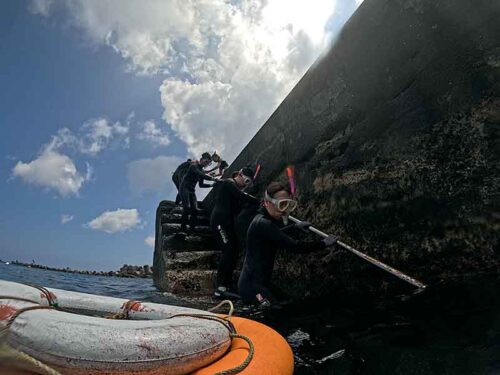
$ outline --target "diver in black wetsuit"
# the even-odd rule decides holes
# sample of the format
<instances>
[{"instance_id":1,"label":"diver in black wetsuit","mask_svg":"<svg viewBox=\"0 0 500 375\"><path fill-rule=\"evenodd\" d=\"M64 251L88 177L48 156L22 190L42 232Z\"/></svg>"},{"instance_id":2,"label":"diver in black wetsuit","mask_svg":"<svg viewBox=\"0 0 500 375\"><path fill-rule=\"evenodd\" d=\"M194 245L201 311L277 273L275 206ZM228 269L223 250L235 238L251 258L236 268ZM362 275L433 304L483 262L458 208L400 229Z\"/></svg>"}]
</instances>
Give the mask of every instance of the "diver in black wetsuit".
<instances>
[{"instance_id":1,"label":"diver in black wetsuit","mask_svg":"<svg viewBox=\"0 0 500 375\"><path fill-rule=\"evenodd\" d=\"M215 204L211 214L210 222L211 228L214 233L218 246L222 251L222 256L219 262L216 284L215 296L223 298L230 297L230 291L232 283L232 277L238 258L238 242L234 226L234 221L235 217L240 211L243 204L259 205L259 200L241 191L245 187L250 184L252 180L253 172L251 168L246 167L239 171L236 176L230 179L222 180L217 183L215 189L216 196L215 200Z\"/></svg>"},{"instance_id":2,"label":"diver in black wetsuit","mask_svg":"<svg viewBox=\"0 0 500 375\"><path fill-rule=\"evenodd\" d=\"M247 236L248 229L253 219L258 213L259 206L251 203L244 203L239 213L235 218L234 223L235 232L238 240L239 248L244 252L246 252L246 248ZM252 195L256 195L258 193L258 189L251 184L250 186L245 188L244 192Z\"/></svg>"},{"instance_id":3,"label":"diver in black wetsuit","mask_svg":"<svg viewBox=\"0 0 500 375\"><path fill-rule=\"evenodd\" d=\"M269 307L279 304L272 292L271 278L277 250L281 248L298 253L305 253L323 249L336 243L338 238L332 235L322 240L312 241L297 241L285 234L284 230L291 228L305 229L312 224L303 222L284 227L281 220L289 214L296 206L296 202L291 197L290 189L274 181L266 188L264 206L254 218L248 230L246 255L242 272L238 284L239 293L244 303L259 304L264 307Z\"/></svg>"},{"instance_id":4,"label":"diver in black wetsuit","mask_svg":"<svg viewBox=\"0 0 500 375\"><path fill-rule=\"evenodd\" d=\"M238 239L239 247L243 253L246 253L246 249L247 235L248 229L253 219L258 213L260 205L258 206L254 204L244 203L239 213L235 218L234 223L236 235ZM256 184L261 167L260 164L257 164L255 170L252 182L243 189L244 192L256 197L259 193L259 188L258 184Z\"/></svg>"},{"instance_id":5,"label":"diver in black wetsuit","mask_svg":"<svg viewBox=\"0 0 500 375\"><path fill-rule=\"evenodd\" d=\"M195 192L197 182L201 188L208 188L214 186L209 184L205 184L203 180L216 181L214 177L209 176L203 172L203 167L207 166L211 161L210 153L204 153L199 162L196 161L191 163L180 185L179 193L180 193L183 208L181 222L181 229L185 232L189 214L190 214L189 222L191 231L195 229L197 218L197 198Z\"/></svg>"},{"instance_id":6,"label":"diver in black wetsuit","mask_svg":"<svg viewBox=\"0 0 500 375\"><path fill-rule=\"evenodd\" d=\"M175 203L177 205L181 204L181 199L179 191L180 191L180 185L188 169L192 162L192 159L186 159L188 160L184 162L179 165L176 169L172 175L172 180L178 192L176 196Z\"/></svg>"}]
</instances>

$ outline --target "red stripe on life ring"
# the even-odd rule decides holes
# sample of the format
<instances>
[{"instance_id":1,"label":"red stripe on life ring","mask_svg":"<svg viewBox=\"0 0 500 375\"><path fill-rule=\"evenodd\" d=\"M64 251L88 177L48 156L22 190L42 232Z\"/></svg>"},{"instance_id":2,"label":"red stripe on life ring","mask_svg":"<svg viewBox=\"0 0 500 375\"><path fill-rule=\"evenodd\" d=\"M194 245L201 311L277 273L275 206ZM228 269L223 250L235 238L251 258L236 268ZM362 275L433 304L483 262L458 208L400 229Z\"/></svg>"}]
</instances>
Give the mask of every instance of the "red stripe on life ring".
<instances>
[{"instance_id":1,"label":"red stripe on life ring","mask_svg":"<svg viewBox=\"0 0 500 375\"><path fill-rule=\"evenodd\" d=\"M8 320L15 314L17 310L15 307L9 305L5 305L4 304L0 305L0 321L4 321Z\"/></svg>"}]
</instances>

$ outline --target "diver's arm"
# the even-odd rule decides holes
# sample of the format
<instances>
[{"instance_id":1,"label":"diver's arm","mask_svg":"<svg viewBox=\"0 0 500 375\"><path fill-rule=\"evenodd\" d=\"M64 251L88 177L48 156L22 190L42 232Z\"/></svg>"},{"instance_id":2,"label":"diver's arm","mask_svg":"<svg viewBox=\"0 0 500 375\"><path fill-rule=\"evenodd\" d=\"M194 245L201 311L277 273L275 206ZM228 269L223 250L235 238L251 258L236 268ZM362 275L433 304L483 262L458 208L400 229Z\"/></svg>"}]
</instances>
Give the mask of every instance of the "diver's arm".
<instances>
[{"instance_id":1,"label":"diver's arm","mask_svg":"<svg viewBox=\"0 0 500 375\"><path fill-rule=\"evenodd\" d=\"M235 183L231 183L230 188L229 187L230 191L232 197L245 203L255 204L256 205L260 204L260 200L244 192L239 189L238 188Z\"/></svg>"},{"instance_id":2,"label":"diver's arm","mask_svg":"<svg viewBox=\"0 0 500 375\"><path fill-rule=\"evenodd\" d=\"M306 253L315 251L320 250L326 248L326 244L322 240L310 241L302 241L293 239L282 231L275 225L269 222L264 229L267 234L267 238L275 242L280 246L289 251L297 253Z\"/></svg>"}]
</instances>

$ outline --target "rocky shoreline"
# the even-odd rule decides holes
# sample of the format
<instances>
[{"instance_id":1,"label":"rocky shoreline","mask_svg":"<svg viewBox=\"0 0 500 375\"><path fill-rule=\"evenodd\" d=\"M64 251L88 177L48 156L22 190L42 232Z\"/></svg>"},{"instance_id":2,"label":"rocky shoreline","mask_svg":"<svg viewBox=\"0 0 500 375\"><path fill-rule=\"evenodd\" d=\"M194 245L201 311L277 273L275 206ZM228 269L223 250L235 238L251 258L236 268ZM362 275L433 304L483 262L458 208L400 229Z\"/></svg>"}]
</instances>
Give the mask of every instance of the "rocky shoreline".
<instances>
[{"instance_id":1,"label":"rocky shoreline","mask_svg":"<svg viewBox=\"0 0 500 375\"><path fill-rule=\"evenodd\" d=\"M109 276L129 278L151 278L153 274L152 267L148 265L140 266L126 265L128 264L123 265L118 271L99 271L77 270L68 268L59 268L51 267L34 263L27 263L16 261L2 263L9 264L19 266L23 266L29 268L33 268L53 271L60 272L73 273L86 275L105 276Z\"/></svg>"}]
</instances>

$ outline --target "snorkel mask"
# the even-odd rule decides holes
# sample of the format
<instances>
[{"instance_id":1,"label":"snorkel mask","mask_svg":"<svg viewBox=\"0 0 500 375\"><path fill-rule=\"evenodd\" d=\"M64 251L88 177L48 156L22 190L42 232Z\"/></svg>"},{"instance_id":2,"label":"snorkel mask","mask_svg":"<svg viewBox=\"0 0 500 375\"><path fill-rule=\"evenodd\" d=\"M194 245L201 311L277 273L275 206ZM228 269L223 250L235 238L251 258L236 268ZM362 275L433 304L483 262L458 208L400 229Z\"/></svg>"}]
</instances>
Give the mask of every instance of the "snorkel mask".
<instances>
[{"instance_id":1,"label":"snorkel mask","mask_svg":"<svg viewBox=\"0 0 500 375\"><path fill-rule=\"evenodd\" d=\"M247 186L252 182L252 178L248 177L248 176L241 174L242 177L244 182L245 186Z\"/></svg>"},{"instance_id":2,"label":"snorkel mask","mask_svg":"<svg viewBox=\"0 0 500 375\"><path fill-rule=\"evenodd\" d=\"M274 205L278 210L279 211L283 213L282 218L284 225L288 225L288 218L289 214L295 210L297 206L297 201L293 199L280 199L272 198L268 193L266 189L265 194L265 200L266 200Z\"/></svg>"},{"instance_id":3,"label":"snorkel mask","mask_svg":"<svg viewBox=\"0 0 500 375\"><path fill-rule=\"evenodd\" d=\"M238 174L242 177L245 187L249 186L252 183L253 179L253 174L254 174L252 169L248 167L244 167L238 171Z\"/></svg>"},{"instance_id":4,"label":"snorkel mask","mask_svg":"<svg viewBox=\"0 0 500 375\"><path fill-rule=\"evenodd\" d=\"M243 170L241 170L233 172L231 177L234 179L239 176L241 176L243 180L244 187L247 187L253 180L252 178L248 176L243 173Z\"/></svg>"}]
</instances>

